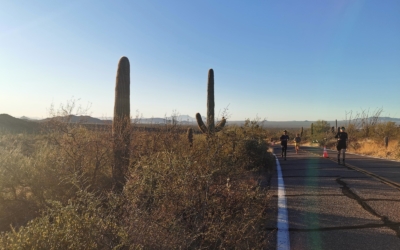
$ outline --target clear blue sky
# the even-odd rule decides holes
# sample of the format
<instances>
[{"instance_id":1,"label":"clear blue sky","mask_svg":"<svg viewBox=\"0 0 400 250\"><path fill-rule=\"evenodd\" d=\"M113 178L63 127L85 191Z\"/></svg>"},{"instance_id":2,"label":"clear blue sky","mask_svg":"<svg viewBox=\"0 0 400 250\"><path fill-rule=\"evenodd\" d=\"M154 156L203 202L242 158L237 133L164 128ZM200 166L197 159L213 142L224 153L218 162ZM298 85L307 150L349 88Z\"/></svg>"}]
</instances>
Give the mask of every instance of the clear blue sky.
<instances>
[{"instance_id":1,"label":"clear blue sky","mask_svg":"<svg viewBox=\"0 0 400 250\"><path fill-rule=\"evenodd\" d=\"M145 117L168 117L174 110L180 114L194 116L196 112L206 115L207 70L213 67L215 74L216 115L228 107L231 121L258 117L272 121L333 119L344 119L346 112L380 108L384 110L383 116L400 117L400 0L372 1L345 0L323 1L282 1L268 0L240 1L182 0L98 1L2 0L0 10L0 113L7 113L13 116L47 117L49 107L53 103L56 107L72 99L80 99L79 103L84 106L91 104L90 115L97 117L108 117L113 115L115 79L118 61L121 56L128 56L131 66L131 109L134 116L136 110Z\"/></svg>"}]
</instances>

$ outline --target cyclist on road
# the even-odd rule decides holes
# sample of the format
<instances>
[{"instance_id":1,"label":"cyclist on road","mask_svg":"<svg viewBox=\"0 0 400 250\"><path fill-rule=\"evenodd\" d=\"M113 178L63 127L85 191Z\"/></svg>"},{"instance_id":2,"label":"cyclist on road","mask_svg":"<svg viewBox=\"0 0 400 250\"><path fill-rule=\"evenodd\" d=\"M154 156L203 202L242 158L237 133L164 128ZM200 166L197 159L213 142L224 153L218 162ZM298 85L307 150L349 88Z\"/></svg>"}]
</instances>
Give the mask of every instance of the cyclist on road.
<instances>
[{"instance_id":1,"label":"cyclist on road","mask_svg":"<svg viewBox=\"0 0 400 250\"><path fill-rule=\"evenodd\" d=\"M340 154L342 151L342 162L344 166L345 164L345 152L347 147L348 135L345 131L345 127L341 127L339 132L335 135L335 138L337 138L337 146L336 144L337 152L338 164L340 164Z\"/></svg>"},{"instance_id":2,"label":"cyclist on road","mask_svg":"<svg viewBox=\"0 0 400 250\"><path fill-rule=\"evenodd\" d=\"M281 157L283 158L284 156L284 160L286 160L287 144L287 143L289 140L289 136L287 134L287 130L282 131L285 133L280 137L280 138L282 149Z\"/></svg>"}]
</instances>

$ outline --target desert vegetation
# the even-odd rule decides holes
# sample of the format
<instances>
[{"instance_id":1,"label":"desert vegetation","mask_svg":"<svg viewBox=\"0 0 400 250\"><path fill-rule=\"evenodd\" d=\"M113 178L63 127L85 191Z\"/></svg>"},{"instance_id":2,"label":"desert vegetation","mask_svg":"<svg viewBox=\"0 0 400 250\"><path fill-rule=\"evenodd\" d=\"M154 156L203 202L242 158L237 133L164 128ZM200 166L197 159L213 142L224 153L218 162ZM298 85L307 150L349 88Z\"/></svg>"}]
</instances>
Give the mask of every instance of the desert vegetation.
<instances>
[{"instance_id":1,"label":"desert vegetation","mask_svg":"<svg viewBox=\"0 0 400 250\"><path fill-rule=\"evenodd\" d=\"M0 148L0 229L2 233L0 239L0 248L11 249L113 249L202 248L258 248L267 244L263 224L265 217L264 210L266 206L265 191L260 184L260 176L273 166L273 159L265 142L266 132L256 121L249 121L242 127L229 126L213 137L207 137L201 134L192 134L192 148L185 132L176 125L167 125L163 131L146 131L135 129L135 123L130 128L129 163L125 186L122 192L115 192L112 168L114 161L113 143L114 139L110 125L91 129L79 124L70 124L56 120L46 124L41 134L24 134L2 133Z\"/></svg>"},{"instance_id":2,"label":"desert vegetation","mask_svg":"<svg viewBox=\"0 0 400 250\"><path fill-rule=\"evenodd\" d=\"M375 111L363 110L353 115L351 111L346 122L347 130L349 137L348 151L352 152L374 156L400 160L400 125L398 125L394 122L390 121L382 121L381 119L382 109L376 109Z\"/></svg>"},{"instance_id":3,"label":"desert vegetation","mask_svg":"<svg viewBox=\"0 0 400 250\"><path fill-rule=\"evenodd\" d=\"M259 118L252 120L247 119L242 126L229 125L225 115L215 126L214 72L211 68L208 73L207 94L207 120L205 125L200 114L195 115L199 127L183 125L172 117L172 122L161 125L142 125L139 116L132 120L130 112L130 91L129 60L124 56L118 64L115 91L114 118L112 122L100 125L71 122L72 114L84 114L87 110L76 106L74 100L56 110L50 107L51 118L40 124L16 119L7 115L1 115L0 140L0 249L262 249L268 247L268 236L265 229L267 201L266 197L268 178L274 167L274 158L269 149L269 142L278 142L282 129L265 129ZM364 111L354 117L350 116L345 125L350 138L349 147L350 151L372 154L382 153L384 157L399 158L400 136L399 127L392 122L379 122L379 109L372 117ZM291 139L298 133L302 135L303 143L317 143L322 146L334 147L333 137L339 125L332 126L326 121L320 120L311 124L310 128L288 129Z\"/></svg>"},{"instance_id":4,"label":"desert vegetation","mask_svg":"<svg viewBox=\"0 0 400 250\"><path fill-rule=\"evenodd\" d=\"M267 204L265 178L274 165L274 158L268 150L266 139L269 135L258 120L248 121L242 126L225 126L225 117L220 124L214 127L214 115L213 78L213 72L209 73L207 124L198 128L184 126L174 122L144 130L136 121L131 122L129 106L129 62L127 58L121 58L117 71L114 118L112 124L88 126L84 124L70 122L71 115L76 113L75 102L68 103L52 114L53 118L42 124L35 133L18 133L11 131L0 131L0 249L252 249L260 249L266 247L268 243L265 227Z\"/></svg>"},{"instance_id":5,"label":"desert vegetation","mask_svg":"<svg viewBox=\"0 0 400 250\"><path fill-rule=\"evenodd\" d=\"M347 112L345 120L331 124L323 120L314 121L309 128L304 129L304 133L302 137L302 143L317 146L325 146L328 148L335 149L336 141L334 137L339 128L340 127L344 126L349 137L348 146L347 150L350 152L385 158L400 160L400 125L399 125L392 121L386 121L381 118L382 109L378 109L374 111L364 110L360 112L353 114L353 112ZM297 128L289 130L289 135L292 139L296 133L300 134L302 130ZM274 138L277 140L281 131L275 130Z\"/></svg>"}]
</instances>

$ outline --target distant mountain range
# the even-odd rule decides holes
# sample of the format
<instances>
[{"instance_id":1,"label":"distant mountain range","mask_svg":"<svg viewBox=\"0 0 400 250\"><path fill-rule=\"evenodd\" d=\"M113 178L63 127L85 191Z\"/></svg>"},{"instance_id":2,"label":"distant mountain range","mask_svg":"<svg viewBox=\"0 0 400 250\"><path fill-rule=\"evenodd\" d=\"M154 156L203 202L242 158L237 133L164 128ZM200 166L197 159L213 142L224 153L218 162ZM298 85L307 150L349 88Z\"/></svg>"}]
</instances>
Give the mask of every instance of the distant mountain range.
<instances>
[{"instance_id":1,"label":"distant mountain range","mask_svg":"<svg viewBox=\"0 0 400 250\"><path fill-rule=\"evenodd\" d=\"M4 130L6 131L10 131L16 133L24 133L22 132L30 133L35 132L39 130L40 124L37 122L21 119L16 118L11 116L7 114L0 114L0 132Z\"/></svg>"},{"instance_id":2,"label":"distant mountain range","mask_svg":"<svg viewBox=\"0 0 400 250\"><path fill-rule=\"evenodd\" d=\"M317 121L310 121L306 120L304 121L264 121L263 124L264 127L275 128L300 128L302 127L307 128L311 126L311 123L315 123ZM390 121L394 122L398 125L400 125L400 118L383 117L379 117L379 121L383 122L387 122ZM337 120L338 126L346 126L348 122L349 121L343 120ZM326 122L330 124L330 126L335 126L336 122L335 120ZM239 122L237 123L241 124L243 123Z\"/></svg>"},{"instance_id":3,"label":"distant mountain range","mask_svg":"<svg viewBox=\"0 0 400 250\"><path fill-rule=\"evenodd\" d=\"M29 121L44 122L54 119L60 119L66 122L76 123L95 124L106 124L111 123L113 118L111 117L102 118L102 119L89 116L80 116L71 115L64 117L56 117L41 119L35 119L24 116L23 115L20 119ZM173 117L168 117L164 118L144 118L132 119L132 122L143 124L164 124L172 122ZM180 115L173 118L180 124L189 124L196 123L196 119L187 115ZM205 122L207 117L202 117Z\"/></svg>"},{"instance_id":4,"label":"distant mountain range","mask_svg":"<svg viewBox=\"0 0 400 250\"><path fill-rule=\"evenodd\" d=\"M72 115L63 117L57 117L42 119L34 119L24 116L20 118L16 118L6 114L0 114L0 131L5 130L16 132L33 132L38 130L41 123L54 119L58 119L64 122L90 124L112 124L112 119L101 119L89 116L76 116ZM314 121L306 121L261 121L260 125L267 128L302 128L300 127L309 128ZM167 117L165 118L148 118L134 119L131 121L140 124L168 124L172 122L172 117ZM197 125L196 119L187 115L182 115L175 117L175 118L179 125ZM400 125L400 118L380 117L379 120L383 122L391 121L394 122L398 125ZM228 120L226 125L243 125L246 121L234 121ZM338 121L338 126L346 126L347 121L342 120ZM327 121L331 126L335 126L335 121ZM206 118L204 116L202 121L206 122Z\"/></svg>"},{"instance_id":5,"label":"distant mountain range","mask_svg":"<svg viewBox=\"0 0 400 250\"><path fill-rule=\"evenodd\" d=\"M52 120L60 120L64 122L75 123L94 124L108 124L112 122L112 120L103 120L89 116L82 116L68 115L70 116L66 116L62 117L60 116L49 118L47 118L39 120L35 120L35 121L40 122L46 122Z\"/></svg>"}]
</instances>

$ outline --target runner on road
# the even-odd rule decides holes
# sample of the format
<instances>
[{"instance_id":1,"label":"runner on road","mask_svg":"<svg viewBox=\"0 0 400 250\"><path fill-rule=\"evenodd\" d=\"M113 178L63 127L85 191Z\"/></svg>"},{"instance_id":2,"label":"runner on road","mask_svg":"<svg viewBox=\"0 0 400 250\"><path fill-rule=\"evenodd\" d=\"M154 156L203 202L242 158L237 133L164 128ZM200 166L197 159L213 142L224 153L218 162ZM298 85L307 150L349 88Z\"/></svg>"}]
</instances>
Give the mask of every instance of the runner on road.
<instances>
[{"instance_id":1,"label":"runner on road","mask_svg":"<svg viewBox=\"0 0 400 250\"><path fill-rule=\"evenodd\" d=\"M284 160L286 160L287 144L287 143L289 140L289 136L287 134L287 130L282 131L285 133L280 137L280 138L282 149L281 157L284 157Z\"/></svg>"},{"instance_id":2,"label":"runner on road","mask_svg":"<svg viewBox=\"0 0 400 250\"><path fill-rule=\"evenodd\" d=\"M337 146L336 144L337 152L338 164L340 164L340 154L342 150L342 161L344 166L345 164L345 152L347 147L348 135L345 131L345 127L341 127L339 132L335 135L335 138L337 138Z\"/></svg>"},{"instance_id":3,"label":"runner on road","mask_svg":"<svg viewBox=\"0 0 400 250\"><path fill-rule=\"evenodd\" d=\"M296 134L296 137L294 138L295 146L296 153L297 155L300 146L301 138L299 134Z\"/></svg>"}]
</instances>

